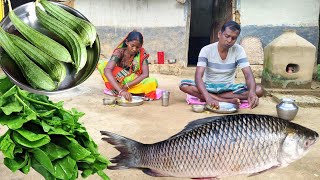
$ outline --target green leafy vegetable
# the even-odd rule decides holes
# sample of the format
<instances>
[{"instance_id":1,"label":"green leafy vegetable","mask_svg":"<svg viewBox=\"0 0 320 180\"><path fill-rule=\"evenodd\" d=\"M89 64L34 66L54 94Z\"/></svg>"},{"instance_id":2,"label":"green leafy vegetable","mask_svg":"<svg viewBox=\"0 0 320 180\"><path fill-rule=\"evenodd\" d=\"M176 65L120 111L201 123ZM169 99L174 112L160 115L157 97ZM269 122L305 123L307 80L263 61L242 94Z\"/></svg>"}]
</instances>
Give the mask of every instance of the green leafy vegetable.
<instances>
[{"instance_id":1,"label":"green leafy vegetable","mask_svg":"<svg viewBox=\"0 0 320 180\"><path fill-rule=\"evenodd\" d=\"M57 159L63 158L64 157L70 153L69 151L53 143L50 143L40 148L43 150L47 153L51 161L53 161Z\"/></svg>"},{"instance_id":2,"label":"green leafy vegetable","mask_svg":"<svg viewBox=\"0 0 320 180\"><path fill-rule=\"evenodd\" d=\"M15 172L25 166L26 166L29 160L29 156L28 153L26 153L24 158L19 157L15 157L14 159L5 158L4 160L4 164L12 171Z\"/></svg>"},{"instance_id":3,"label":"green leafy vegetable","mask_svg":"<svg viewBox=\"0 0 320 180\"><path fill-rule=\"evenodd\" d=\"M10 159L14 159L14 153L15 143L11 140L10 135L10 129L4 136L2 139L1 137L0 148L5 157L9 158Z\"/></svg>"},{"instance_id":4,"label":"green leafy vegetable","mask_svg":"<svg viewBox=\"0 0 320 180\"><path fill-rule=\"evenodd\" d=\"M103 171L110 162L105 158L99 154L97 145L91 138L83 125L77 121L85 114L74 109L68 110L64 109L62 101L56 103L49 100L47 96L30 93L21 89L13 84L5 77L0 77L0 125L7 126L8 130L0 138L0 149L4 156L4 163L11 171L15 172L18 170L26 174L29 172L31 167L41 174L46 179L76 179L79 175L78 171L81 171L81 176L86 177L96 173L103 179L110 179Z\"/></svg>"},{"instance_id":5,"label":"green leafy vegetable","mask_svg":"<svg viewBox=\"0 0 320 180\"><path fill-rule=\"evenodd\" d=\"M22 135L16 132L15 133L14 131L12 136L14 141L18 144L25 147L30 148L35 148L40 147L50 142L50 138L48 136L43 138L44 139L40 139L35 141L30 141L27 139ZM32 134L30 133L29 133L30 135ZM27 135L26 133L25 135Z\"/></svg>"}]
</instances>

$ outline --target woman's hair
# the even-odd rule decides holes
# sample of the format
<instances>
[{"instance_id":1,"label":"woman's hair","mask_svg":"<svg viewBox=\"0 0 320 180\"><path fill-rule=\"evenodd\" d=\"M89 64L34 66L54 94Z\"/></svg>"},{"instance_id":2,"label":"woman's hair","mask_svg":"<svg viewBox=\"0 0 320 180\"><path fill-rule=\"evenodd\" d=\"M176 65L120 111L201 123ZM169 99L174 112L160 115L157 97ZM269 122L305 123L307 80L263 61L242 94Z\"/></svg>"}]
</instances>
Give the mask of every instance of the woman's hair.
<instances>
[{"instance_id":1,"label":"woman's hair","mask_svg":"<svg viewBox=\"0 0 320 180\"><path fill-rule=\"evenodd\" d=\"M141 33L135 30L134 30L132 31L128 34L128 35L126 39L128 42L135 40L138 40L141 44L142 46L143 42L143 37Z\"/></svg>"}]
</instances>

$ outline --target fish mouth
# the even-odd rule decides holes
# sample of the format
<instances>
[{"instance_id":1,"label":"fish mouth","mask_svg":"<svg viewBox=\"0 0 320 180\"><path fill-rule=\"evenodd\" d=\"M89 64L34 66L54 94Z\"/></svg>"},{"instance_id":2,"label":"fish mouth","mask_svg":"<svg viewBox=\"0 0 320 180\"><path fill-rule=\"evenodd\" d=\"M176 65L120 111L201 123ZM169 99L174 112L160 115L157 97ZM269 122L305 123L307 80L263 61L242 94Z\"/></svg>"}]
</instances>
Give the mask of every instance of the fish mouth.
<instances>
[{"instance_id":1,"label":"fish mouth","mask_svg":"<svg viewBox=\"0 0 320 180\"><path fill-rule=\"evenodd\" d=\"M316 133L313 137L309 137L310 146L311 146L317 142L319 135Z\"/></svg>"},{"instance_id":2,"label":"fish mouth","mask_svg":"<svg viewBox=\"0 0 320 180\"><path fill-rule=\"evenodd\" d=\"M314 137L315 143L318 139L319 137L319 134L317 132Z\"/></svg>"}]
</instances>

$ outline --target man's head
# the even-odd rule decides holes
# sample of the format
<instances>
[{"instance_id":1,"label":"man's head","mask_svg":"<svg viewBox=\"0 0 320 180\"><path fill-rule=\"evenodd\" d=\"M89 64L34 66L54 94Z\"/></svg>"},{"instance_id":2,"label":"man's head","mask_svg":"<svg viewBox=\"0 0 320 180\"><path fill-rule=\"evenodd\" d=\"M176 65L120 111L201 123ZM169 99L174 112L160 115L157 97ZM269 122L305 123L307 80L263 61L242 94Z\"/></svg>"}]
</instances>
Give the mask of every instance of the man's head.
<instances>
[{"instance_id":1,"label":"man's head","mask_svg":"<svg viewBox=\"0 0 320 180\"><path fill-rule=\"evenodd\" d=\"M234 21L227 21L222 27L218 34L219 41L219 45L227 49L233 46L235 43L241 31L240 25Z\"/></svg>"}]
</instances>

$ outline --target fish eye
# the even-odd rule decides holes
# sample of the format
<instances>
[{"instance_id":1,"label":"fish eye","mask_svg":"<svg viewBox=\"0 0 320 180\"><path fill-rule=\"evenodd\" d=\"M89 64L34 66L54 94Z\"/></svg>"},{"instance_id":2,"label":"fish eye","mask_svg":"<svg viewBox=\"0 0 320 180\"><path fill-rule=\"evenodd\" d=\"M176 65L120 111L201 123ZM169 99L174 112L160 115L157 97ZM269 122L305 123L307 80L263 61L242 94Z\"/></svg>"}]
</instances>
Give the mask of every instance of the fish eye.
<instances>
[{"instance_id":1,"label":"fish eye","mask_svg":"<svg viewBox=\"0 0 320 180\"><path fill-rule=\"evenodd\" d=\"M307 148L311 146L314 142L314 139L309 139L311 138L307 139L304 143L304 147Z\"/></svg>"}]
</instances>

